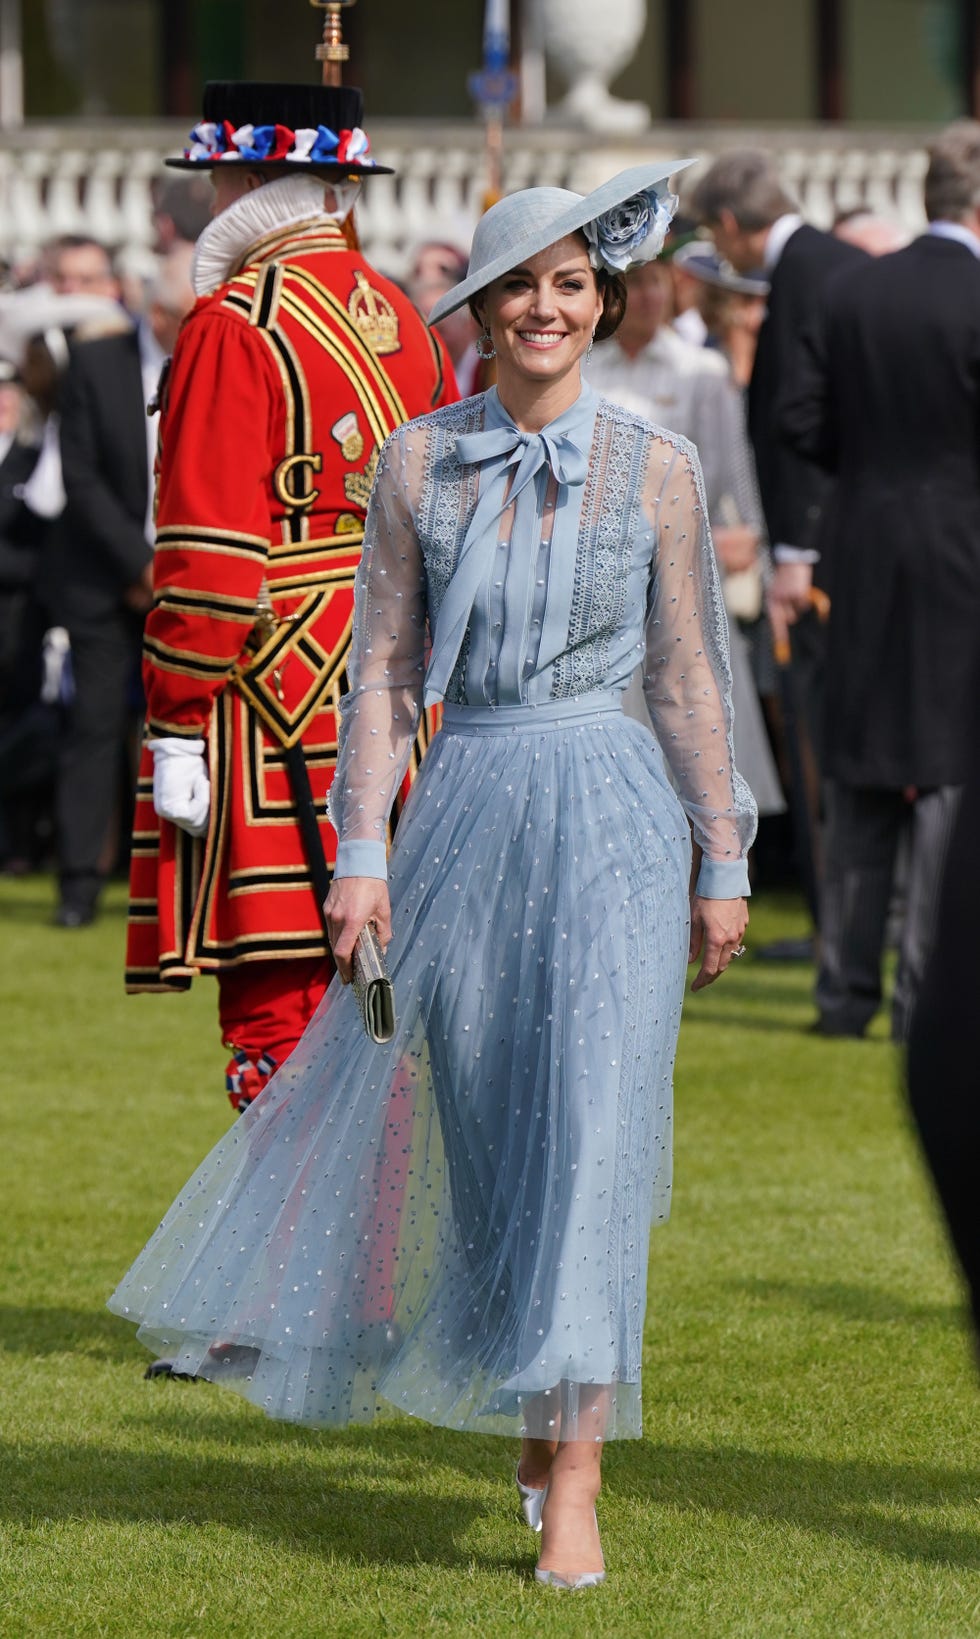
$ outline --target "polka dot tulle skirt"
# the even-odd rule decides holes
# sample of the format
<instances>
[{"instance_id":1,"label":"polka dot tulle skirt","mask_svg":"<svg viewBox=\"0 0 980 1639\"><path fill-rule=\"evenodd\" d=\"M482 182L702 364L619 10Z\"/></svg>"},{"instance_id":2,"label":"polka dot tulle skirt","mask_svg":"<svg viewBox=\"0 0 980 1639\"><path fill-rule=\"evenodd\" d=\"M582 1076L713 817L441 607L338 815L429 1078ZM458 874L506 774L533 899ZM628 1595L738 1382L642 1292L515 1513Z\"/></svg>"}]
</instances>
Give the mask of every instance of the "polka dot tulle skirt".
<instances>
[{"instance_id":1,"label":"polka dot tulle skirt","mask_svg":"<svg viewBox=\"0 0 980 1639\"><path fill-rule=\"evenodd\" d=\"M362 1033L354 995L335 981L295 1053L198 1169L112 1297L109 1307L138 1324L140 1339L183 1371L225 1382L274 1417L334 1427L368 1420L392 1407L443 1427L549 1438L637 1437L641 1430L640 1369L650 1223L667 1217L670 1183L672 1072L687 956L689 831L652 737L613 706L577 713L569 701L561 708L449 709L414 785L391 858L393 938L388 954L399 1014L395 1040L379 1047Z\"/></svg>"}]
</instances>

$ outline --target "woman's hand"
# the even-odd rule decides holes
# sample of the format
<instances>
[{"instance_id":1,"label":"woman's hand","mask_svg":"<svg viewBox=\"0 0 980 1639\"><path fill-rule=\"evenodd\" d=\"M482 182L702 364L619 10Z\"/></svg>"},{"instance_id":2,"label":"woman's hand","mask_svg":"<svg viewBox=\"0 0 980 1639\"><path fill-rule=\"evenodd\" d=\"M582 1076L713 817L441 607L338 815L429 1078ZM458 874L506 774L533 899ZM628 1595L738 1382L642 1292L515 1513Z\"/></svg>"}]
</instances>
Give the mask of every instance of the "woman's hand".
<instances>
[{"instance_id":1,"label":"woman's hand","mask_svg":"<svg viewBox=\"0 0 980 1639\"><path fill-rule=\"evenodd\" d=\"M391 938L391 915L387 883L383 880L369 877L347 877L334 880L324 905L329 940L337 970L344 984L351 983L351 957L358 935L368 922L374 922L382 946L386 948Z\"/></svg>"},{"instance_id":2,"label":"woman's hand","mask_svg":"<svg viewBox=\"0 0 980 1639\"><path fill-rule=\"evenodd\" d=\"M745 898L723 900L703 898L694 894L691 904L691 929L689 961L693 962L701 955L701 966L691 985L692 991L697 991L713 983L728 966L734 951L739 948L749 919Z\"/></svg>"}]
</instances>

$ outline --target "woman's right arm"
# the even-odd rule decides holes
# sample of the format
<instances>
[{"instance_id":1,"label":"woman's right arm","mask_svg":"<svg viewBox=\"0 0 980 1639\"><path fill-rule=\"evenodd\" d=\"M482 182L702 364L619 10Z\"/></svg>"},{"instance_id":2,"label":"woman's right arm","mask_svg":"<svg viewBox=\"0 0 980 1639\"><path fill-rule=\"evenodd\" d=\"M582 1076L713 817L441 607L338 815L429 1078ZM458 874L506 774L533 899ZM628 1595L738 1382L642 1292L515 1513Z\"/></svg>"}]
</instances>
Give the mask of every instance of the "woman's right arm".
<instances>
[{"instance_id":1,"label":"woman's right arm","mask_svg":"<svg viewBox=\"0 0 980 1639\"><path fill-rule=\"evenodd\" d=\"M652 723L703 856L697 892L705 898L736 899L748 892L746 856L755 833L756 809L750 791L735 769L733 754L731 692L727 625L695 448L682 439L656 443L643 504L656 533L657 546L648 599L644 692Z\"/></svg>"},{"instance_id":2,"label":"woman's right arm","mask_svg":"<svg viewBox=\"0 0 980 1639\"><path fill-rule=\"evenodd\" d=\"M350 979L350 952L363 925L373 919L384 944L391 937L387 887L387 822L394 799L405 773L421 713L426 623L425 574L412 505L414 456L401 431L390 438L381 455L367 515L362 556L355 583L354 629L348 670L349 690L341 702L337 768L328 798L328 812L339 838L334 880L325 905L333 952L342 978ZM424 435L414 435L420 447Z\"/></svg>"}]
</instances>

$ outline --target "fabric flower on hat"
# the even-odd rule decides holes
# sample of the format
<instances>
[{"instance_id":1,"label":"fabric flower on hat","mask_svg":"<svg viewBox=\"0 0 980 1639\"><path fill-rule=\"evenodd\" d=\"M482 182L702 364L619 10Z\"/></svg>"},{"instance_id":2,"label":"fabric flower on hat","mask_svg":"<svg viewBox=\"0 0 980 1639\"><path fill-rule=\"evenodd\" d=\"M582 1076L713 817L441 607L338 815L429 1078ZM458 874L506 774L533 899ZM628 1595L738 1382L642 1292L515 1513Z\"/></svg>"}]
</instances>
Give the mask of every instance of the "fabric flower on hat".
<instances>
[{"instance_id":1,"label":"fabric flower on hat","mask_svg":"<svg viewBox=\"0 0 980 1639\"><path fill-rule=\"evenodd\" d=\"M226 122L201 121L190 132L189 145L184 152L185 158L195 160L221 159L231 144L233 133L230 124Z\"/></svg>"},{"instance_id":2,"label":"fabric flower on hat","mask_svg":"<svg viewBox=\"0 0 980 1639\"><path fill-rule=\"evenodd\" d=\"M239 157L243 159L261 161L285 157L293 142L293 131L279 124L273 125L263 125L245 124L233 132L231 140L237 155L230 152L223 157Z\"/></svg>"},{"instance_id":3,"label":"fabric flower on hat","mask_svg":"<svg viewBox=\"0 0 980 1639\"><path fill-rule=\"evenodd\" d=\"M594 269L604 267L610 271L625 272L632 266L653 260L661 251L678 199L663 185L638 193L586 224L583 230L589 246L589 260Z\"/></svg>"},{"instance_id":4,"label":"fabric flower on hat","mask_svg":"<svg viewBox=\"0 0 980 1639\"><path fill-rule=\"evenodd\" d=\"M305 163L317 161L332 161L336 156L339 139L336 132L321 124L314 128L300 128L296 130L293 149L286 155L287 160L299 163Z\"/></svg>"},{"instance_id":5,"label":"fabric flower on hat","mask_svg":"<svg viewBox=\"0 0 980 1639\"><path fill-rule=\"evenodd\" d=\"M365 132L359 127L341 131L337 153L338 161L344 163L356 162L369 166L374 162L369 156L369 140Z\"/></svg>"}]
</instances>

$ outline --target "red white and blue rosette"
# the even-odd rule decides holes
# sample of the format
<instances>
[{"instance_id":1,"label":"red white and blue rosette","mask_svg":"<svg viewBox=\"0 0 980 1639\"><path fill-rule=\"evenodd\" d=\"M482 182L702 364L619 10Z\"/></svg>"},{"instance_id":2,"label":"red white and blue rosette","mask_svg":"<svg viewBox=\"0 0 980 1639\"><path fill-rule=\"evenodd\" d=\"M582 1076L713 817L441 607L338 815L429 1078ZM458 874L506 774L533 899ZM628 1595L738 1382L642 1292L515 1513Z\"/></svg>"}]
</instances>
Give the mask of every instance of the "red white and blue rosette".
<instances>
[{"instance_id":1,"label":"red white and blue rosette","mask_svg":"<svg viewBox=\"0 0 980 1639\"><path fill-rule=\"evenodd\" d=\"M257 165L286 162L302 165L331 165L373 169L377 163L370 154L370 144L366 133L359 126L337 132L324 125L295 129L279 124L254 125L246 123L234 129L228 121L201 121L192 129L184 155L186 161L203 164L230 161Z\"/></svg>"}]
</instances>

